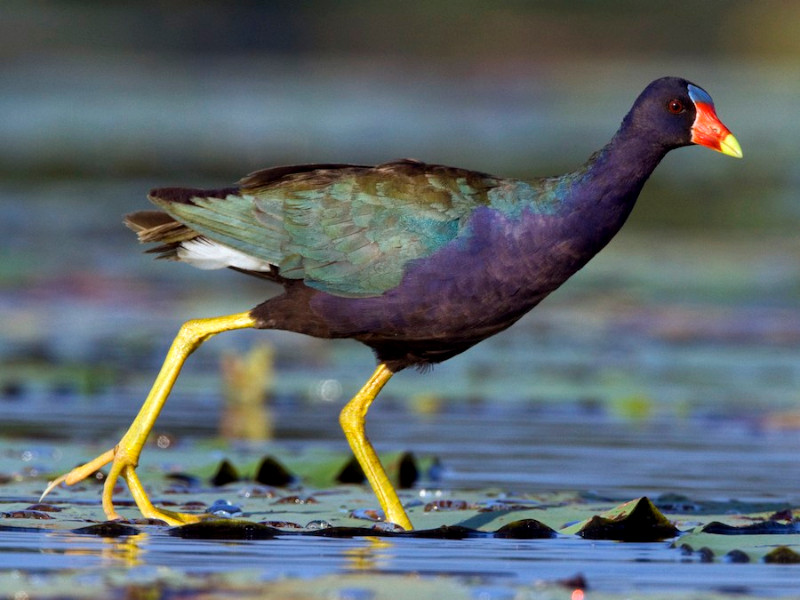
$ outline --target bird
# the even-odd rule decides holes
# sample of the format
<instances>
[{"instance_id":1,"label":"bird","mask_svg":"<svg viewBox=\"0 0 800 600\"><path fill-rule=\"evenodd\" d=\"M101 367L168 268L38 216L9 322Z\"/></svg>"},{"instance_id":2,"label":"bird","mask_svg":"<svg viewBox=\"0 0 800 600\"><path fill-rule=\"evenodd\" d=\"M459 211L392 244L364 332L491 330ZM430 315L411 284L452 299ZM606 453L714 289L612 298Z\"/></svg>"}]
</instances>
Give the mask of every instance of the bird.
<instances>
[{"instance_id":1,"label":"bird","mask_svg":"<svg viewBox=\"0 0 800 600\"><path fill-rule=\"evenodd\" d=\"M499 177L481 172L405 159L372 166L325 163L273 167L254 172L230 187L207 189L172 187L151 190L148 198L158 208L128 214L124 221L158 257L208 270L227 268L278 283L283 290L252 309L224 316L188 320L181 327L135 420L115 447L49 483L42 497L61 484L72 485L110 463L102 494L102 507L109 520L121 518L112 503L117 480L124 479L142 516L175 526L197 522L205 516L155 507L136 472L142 449L186 359L207 339L222 332L247 328L284 330L321 338L358 340L373 350L377 365L371 376L339 413L340 426L381 507L385 521L407 531L414 528L365 431L367 411L394 373L413 366L422 370L453 357L511 326L588 262L615 236L627 219L648 177L670 150L697 144L741 159L741 144L719 119L712 98L703 88L680 77L662 77L650 83L639 95L610 142L571 173L525 180Z\"/></svg>"}]
</instances>

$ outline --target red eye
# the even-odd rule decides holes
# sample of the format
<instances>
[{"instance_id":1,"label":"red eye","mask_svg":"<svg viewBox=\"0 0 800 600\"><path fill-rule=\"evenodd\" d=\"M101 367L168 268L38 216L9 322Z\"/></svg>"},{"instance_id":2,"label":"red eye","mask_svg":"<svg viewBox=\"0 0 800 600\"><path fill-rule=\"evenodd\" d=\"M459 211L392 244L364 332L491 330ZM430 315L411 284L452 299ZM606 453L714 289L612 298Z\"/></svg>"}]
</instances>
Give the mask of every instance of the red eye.
<instances>
[{"instance_id":1,"label":"red eye","mask_svg":"<svg viewBox=\"0 0 800 600\"><path fill-rule=\"evenodd\" d=\"M685 109L683 103L678 99L672 99L668 104L668 110L673 114L678 114L683 113Z\"/></svg>"}]
</instances>

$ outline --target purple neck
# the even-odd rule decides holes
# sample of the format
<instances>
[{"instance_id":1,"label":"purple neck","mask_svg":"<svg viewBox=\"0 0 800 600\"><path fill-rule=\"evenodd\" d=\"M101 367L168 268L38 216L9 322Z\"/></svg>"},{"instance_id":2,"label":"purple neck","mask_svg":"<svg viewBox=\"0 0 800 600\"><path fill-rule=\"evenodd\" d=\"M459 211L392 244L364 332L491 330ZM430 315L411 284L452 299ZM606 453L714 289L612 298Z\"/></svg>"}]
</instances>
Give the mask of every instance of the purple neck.
<instances>
[{"instance_id":1,"label":"purple neck","mask_svg":"<svg viewBox=\"0 0 800 600\"><path fill-rule=\"evenodd\" d=\"M566 202L562 205L565 224L581 232L581 236L592 248L590 252L595 253L605 246L620 229L629 215L644 184L668 150L651 142L648 138L640 135L627 135L627 128L623 127L604 148L592 155L585 165L566 177L572 180Z\"/></svg>"}]
</instances>

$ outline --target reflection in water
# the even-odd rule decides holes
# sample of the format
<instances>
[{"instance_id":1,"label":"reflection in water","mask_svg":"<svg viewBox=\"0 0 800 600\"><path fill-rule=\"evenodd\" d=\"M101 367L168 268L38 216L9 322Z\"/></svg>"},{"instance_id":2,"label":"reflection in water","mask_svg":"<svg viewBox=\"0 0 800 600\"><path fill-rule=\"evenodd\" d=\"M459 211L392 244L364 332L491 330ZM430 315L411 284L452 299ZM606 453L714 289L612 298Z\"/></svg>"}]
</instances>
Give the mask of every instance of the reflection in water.
<instances>
[{"instance_id":1,"label":"reflection in water","mask_svg":"<svg viewBox=\"0 0 800 600\"><path fill-rule=\"evenodd\" d=\"M139 534L115 538L72 534L47 534L50 539L58 538L58 543L42 549L43 554L57 554L69 557L92 557L92 563L97 563L101 566L114 567L132 567L144 565L143 547L147 545L149 538L147 531Z\"/></svg>"},{"instance_id":2,"label":"reflection in water","mask_svg":"<svg viewBox=\"0 0 800 600\"><path fill-rule=\"evenodd\" d=\"M223 401L220 418L220 433L226 440L243 440L250 441L267 440L273 438L273 418L267 404L273 385L274 349L264 342L254 346L248 351L242 354L229 350L221 356L221 372L223 383Z\"/></svg>"},{"instance_id":3,"label":"reflection in water","mask_svg":"<svg viewBox=\"0 0 800 600\"><path fill-rule=\"evenodd\" d=\"M386 538L368 536L358 540L364 544L354 547L349 547L343 550L343 557L346 558L346 568L355 571L367 571L372 572L386 569L391 561L389 560L387 550L393 547L393 543Z\"/></svg>"},{"instance_id":4,"label":"reflection in water","mask_svg":"<svg viewBox=\"0 0 800 600\"><path fill-rule=\"evenodd\" d=\"M103 562L108 562L114 564L120 564L127 567L131 567L143 564L143 560L142 546L148 542L148 533L142 533L134 536L126 536L120 539L106 538L102 538L103 547L101 553L101 558Z\"/></svg>"}]
</instances>

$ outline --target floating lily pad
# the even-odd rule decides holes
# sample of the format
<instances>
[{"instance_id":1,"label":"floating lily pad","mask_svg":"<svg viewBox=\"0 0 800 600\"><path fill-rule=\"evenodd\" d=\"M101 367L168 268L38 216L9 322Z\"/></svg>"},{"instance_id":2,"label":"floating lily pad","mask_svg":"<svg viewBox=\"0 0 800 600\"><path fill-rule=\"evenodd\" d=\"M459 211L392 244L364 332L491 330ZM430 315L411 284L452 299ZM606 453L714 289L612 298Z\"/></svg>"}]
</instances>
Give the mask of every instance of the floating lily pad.
<instances>
[{"instance_id":1,"label":"floating lily pad","mask_svg":"<svg viewBox=\"0 0 800 600\"><path fill-rule=\"evenodd\" d=\"M276 528L248 521L231 519L208 519L196 523L170 528L167 532L173 536L190 539L244 540L272 539L281 532Z\"/></svg>"},{"instance_id":2,"label":"floating lily pad","mask_svg":"<svg viewBox=\"0 0 800 600\"><path fill-rule=\"evenodd\" d=\"M800 563L800 553L793 549L786 546L779 546L769 552L763 557L763 561L767 563L794 564Z\"/></svg>"},{"instance_id":3,"label":"floating lily pad","mask_svg":"<svg viewBox=\"0 0 800 600\"><path fill-rule=\"evenodd\" d=\"M114 538L137 535L142 533L142 530L116 521L108 521L79 528L72 530L72 533L83 535L90 535L108 538Z\"/></svg>"},{"instance_id":4,"label":"floating lily pad","mask_svg":"<svg viewBox=\"0 0 800 600\"><path fill-rule=\"evenodd\" d=\"M613 509L561 530L562 533L573 533L588 539L604 539L624 541L657 541L674 537L678 532L677 528L662 514L648 498L644 497L623 504Z\"/></svg>"},{"instance_id":5,"label":"floating lily pad","mask_svg":"<svg viewBox=\"0 0 800 600\"><path fill-rule=\"evenodd\" d=\"M259 483L270 486L279 487L284 487L296 481L296 477L285 467L278 460L271 456L266 456L261 462L254 476L254 480Z\"/></svg>"},{"instance_id":6,"label":"floating lily pad","mask_svg":"<svg viewBox=\"0 0 800 600\"><path fill-rule=\"evenodd\" d=\"M674 544L689 553L701 553L706 560L721 558L733 562L741 562L761 560L769 562L794 562L793 558L800 550L800 533L794 523L780 523L768 520L759 521L741 526L731 525L714 520L693 530L677 539Z\"/></svg>"},{"instance_id":7,"label":"floating lily pad","mask_svg":"<svg viewBox=\"0 0 800 600\"><path fill-rule=\"evenodd\" d=\"M534 519L523 519L502 526L493 534L498 538L521 539L539 539L556 537L556 532L540 522Z\"/></svg>"}]
</instances>

